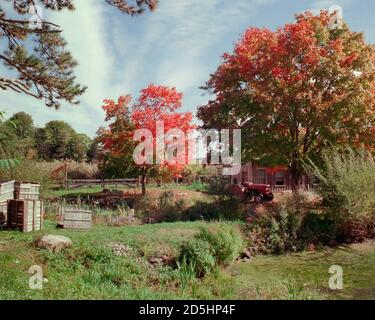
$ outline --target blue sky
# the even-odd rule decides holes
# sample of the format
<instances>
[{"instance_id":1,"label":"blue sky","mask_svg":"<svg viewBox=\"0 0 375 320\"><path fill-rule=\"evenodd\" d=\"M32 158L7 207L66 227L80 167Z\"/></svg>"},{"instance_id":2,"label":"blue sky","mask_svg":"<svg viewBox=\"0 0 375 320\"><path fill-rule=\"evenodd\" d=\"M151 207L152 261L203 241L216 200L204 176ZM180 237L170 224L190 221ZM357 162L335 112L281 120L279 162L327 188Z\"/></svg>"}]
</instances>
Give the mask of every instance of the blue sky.
<instances>
[{"instance_id":1,"label":"blue sky","mask_svg":"<svg viewBox=\"0 0 375 320\"><path fill-rule=\"evenodd\" d=\"M104 115L100 107L104 98L116 99L120 95L129 93L136 97L140 89L151 83L175 86L184 93L184 104L183 111L195 111L197 106L204 104L209 98L198 88L205 83L219 64L223 53L232 50L234 42L240 38L245 29L251 26L266 27L273 29L293 20L295 13L311 10L327 9L333 5L339 5L343 8L345 20L353 30L365 32L368 42L375 43L375 0L320 0L316 1L300 0L161 0L158 10L154 13L135 18L123 15L113 8L105 4L105 0L75 0L77 10L73 13L67 11L56 13L44 12L44 17L60 24L71 51L79 63L76 74L79 82L88 86L88 90L81 98L81 104L75 107L65 103L59 111L47 109L42 102L26 96L1 92L0 109L6 110L8 116L15 112L24 111L33 115L36 125L41 126L51 120L64 120L70 124L79 132L83 132L92 137L103 122ZM1 66L0 73L5 72L5 68Z\"/></svg>"}]
</instances>

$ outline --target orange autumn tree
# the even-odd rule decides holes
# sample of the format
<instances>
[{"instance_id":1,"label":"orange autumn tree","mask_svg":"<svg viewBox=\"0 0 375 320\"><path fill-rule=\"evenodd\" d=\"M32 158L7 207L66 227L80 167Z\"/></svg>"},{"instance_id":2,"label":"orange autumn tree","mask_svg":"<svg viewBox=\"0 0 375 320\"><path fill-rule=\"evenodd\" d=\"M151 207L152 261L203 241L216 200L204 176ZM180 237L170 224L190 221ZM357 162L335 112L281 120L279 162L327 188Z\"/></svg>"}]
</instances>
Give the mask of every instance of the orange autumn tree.
<instances>
[{"instance_id":1,"label":"orange autumn tree","mask_svg":"<svg viewBox=\"0 0 375 320\"><path fill-rule=\"evenodd\" d=\"M216 97L207 104L199 108L198 116L203 122L205 127L233 127L242 129L243 155L250 160L254 160L269 166L284 165L289 167L292 177L293 189L297 191L303 170L303 163L308 157L317 161L322 150L331 145L347 145L374 148L375 107L375 53L374 46L366 43L363 34L351 31L345 22L341 28L334 28L331 22L335 18L326 11L322 11L317 15L308 12L296 16L296 22L288 24L274 32L267 29L251 28L247 30L240 41L235 45L234 52L223 56L223 62L209 80L205 89Z\"/></svg>"},{"instance_id":2,"label":"orange autumn tree","mask_svg":"<svg viewBox=\"0 0 375 320\"><path fill-rule=\"evenodd\" d=\"M183 155L184 161L174 162L170 162L166 161L157 163L156 159L157 145L157 140L164 140L166 148L172 144L180 147L172 135L168 134L174 129L179 129L187 137L190 130L194 128L192 124L192 114L178 112L182 105L182 94L175 89L177 88L151 84L146 88L141 90L139 98L133 103L130 95L120 97L117 102L110 100L105 100L103 108L106 113L106 119L109 123L109 127L100 129L98 138L107 152L113 157L121 160L125 168L130 172L135 172L141 176L142 194L146 194L146 179L149 174L158 170L167 169L174 174L179 174L184 168L186 163L188 152L187 140L182 142ZM137 130L147 130L151 135L152 155L152 163L145 163L137 164L133 158L136 148L142 148L142 144L147 137L136 137ZM157 123L163 123L163 128L161 132L157 127ZM144 156L147 150L141 150Z\"/></svg>"}]
</instances>

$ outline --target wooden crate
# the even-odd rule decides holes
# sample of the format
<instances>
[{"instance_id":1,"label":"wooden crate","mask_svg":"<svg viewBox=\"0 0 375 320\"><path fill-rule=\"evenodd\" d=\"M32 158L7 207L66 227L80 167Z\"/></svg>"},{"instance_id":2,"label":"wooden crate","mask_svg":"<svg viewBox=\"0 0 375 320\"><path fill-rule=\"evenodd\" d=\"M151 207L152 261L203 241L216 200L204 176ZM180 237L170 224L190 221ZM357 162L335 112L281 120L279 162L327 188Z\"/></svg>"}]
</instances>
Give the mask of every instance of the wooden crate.
<instances>
[{"instance_id":1,"label":"wooden crate","mask_svg":"<svg viewBox=\"0 0 375 320\"><path fill-rule=\"evenodd\" d=\"M73 208L64 208L60 207L58 215L58 225L65 229L90 229L92 225L92 212L88 210L77 209Z\"/></svg>"},{"instance_id":2,"label":"wooden crate","mask_svg":"<svg viewBox=\"0 0 375 320\"><path fill-rule=\"evenodd\" d=\"M0 203L3 203L8 201L6 200L14 199L14 193L15 183L14 179L13 181L0 180Z\"/></svg>"},{"instance_id":3,"label":"wooden crate","mask_svg":"<svg viewBox=\"0 0 375 320\"><path fill-rule=\"evenodd\" d=\"M17 181L14 186L14 197L15 199L24 200L39 200L40 186L40 184L28 182L25 182Z\"/></svg>"},{"instance_id":4,"label":"wooden crate","mask_svg":"<svg viewBox=\"0 0 375 320\"><path fill-rule=\"evenodd\" d=\"M5 225L7 221L7 202L2 202L4 203L0 203L0 225Z\"/></svg>"},{"instance_id":5,"label":"wooden crate","mask_svg":"<svg viewBox=\"0 0 375 320\"><path fill-rule=\"evenodd\" d=\"M23 232L29 232L41 230L43 227L43 215L44 209L43 202L38 200L9 200L8 203L7 213L8 211L7 227L11 229L15 229L19 230Z\"/></svg>"}]
</instances>

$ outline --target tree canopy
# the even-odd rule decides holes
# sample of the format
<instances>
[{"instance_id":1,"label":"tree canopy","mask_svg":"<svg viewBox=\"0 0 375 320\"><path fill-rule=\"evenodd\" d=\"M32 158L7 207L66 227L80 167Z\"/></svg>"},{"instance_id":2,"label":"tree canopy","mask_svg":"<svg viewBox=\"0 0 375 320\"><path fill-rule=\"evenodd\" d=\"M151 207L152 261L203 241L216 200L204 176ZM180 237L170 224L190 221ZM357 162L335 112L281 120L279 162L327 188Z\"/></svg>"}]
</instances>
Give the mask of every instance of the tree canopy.
<instances>
[{"instance_id":1,"label":"tree canopy","mask_svg":"<svg viewBox=\"0 0 375 320\"><path fill-rule=\"evenodd\" d=\"M151 84L146 89L141 90L139 98L133 103L130 95L120 97L117 102L112 100L105 100L103 107L106 113L106 121L110 122L108 128L102 128L99 132L99 140L107 154L114 162L120 164L124 170L135 171L142 177L142 189L143 195L146 191L145 186L145 180L147 175L160 169L166 169L176 173L181 171L185 166L180 163L171 163L165 160L161 163L157 163L157 140L161 138L157 134L157 122L162 121L164 125L162 135L166 134L170 129L177 128L187 134L193 127L192 122L192 114L178 112L182 105L182 93L178 92L176 88ZM137 129L147 129L151 133L152 163L146 163L136 164L133 157L135 148L139 148L134 140ZM143 154L147 157L145 149ZM160 150L164 153L166 150Z\"/></svg>"},{"instance_id":2,"label":"tree canopy","mask_svg":"<svg viewBox=\"0 0 375 320\"><path fill-rule=\"evenodd\" d=\"M342 28L333 28L331 24L332 16L326 10L317 15L308 12L296 16L296 22L288 24L274 32L267 29L249 28L235 45L234 52L224 54L222 63L204 88L216 97L207 104L199 108L198 115L206 127L229 127L242 129L242 141L245 159L254 160L269 165L287 165L291 169L295 186L299 183L303 161L309 158L319 157L320 152L331 144L340 145L364 146L370 149L374 148L375 118L375 53L374 46L367 44L362 33L351 31L345 23Z\"/></svg>"}]
</instances>

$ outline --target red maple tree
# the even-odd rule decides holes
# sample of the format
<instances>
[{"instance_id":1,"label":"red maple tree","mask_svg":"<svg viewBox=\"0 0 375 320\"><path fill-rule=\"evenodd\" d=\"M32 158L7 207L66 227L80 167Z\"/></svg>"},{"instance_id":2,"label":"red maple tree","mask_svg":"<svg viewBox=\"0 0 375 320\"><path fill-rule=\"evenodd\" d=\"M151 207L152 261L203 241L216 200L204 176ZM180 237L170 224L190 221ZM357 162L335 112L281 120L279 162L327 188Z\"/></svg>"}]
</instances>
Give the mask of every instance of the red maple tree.
<instances>
[{"instance_id":1,"label":"red maple tree","mask_svg":"<svg viewBox=\"0 0 375 320\"><path fill-rule=\"evenodd\" d=\"M146 194L146 178L151 169L158 169L165 168L177 175L183 170L187 162L188 154L188 142L186 138L183 143L183 162L164 161L159 164L155 163L158 137L157 134L157 123L162 122L164 128L162 134L166 135L165 144L168 147L168 142L176 144L175 139L167 134L170 130L177 129L181 130L187 139L189 133L194 127L192 124L192 114L188 112L184 113L178 112L182 105L182 92L177 92L177 88L151 84L146 88L141 90L139 98L132 104L132 99L130 95L120 97L117 102L110 100L104 100L103 108L106 113L106 121L110 122L108 129L101 129L99 135L99 139L106 151L116 157L123 159L131 166L135 168L141 177L142 190L142 194ZM142 129L147 129L152 135L153 164L148 163L136 164L133 159L133 153L136 147L137 143L134 139L135 132ZM167 141L169 136L172 141Z\"/></svg>"}]
</instances>

